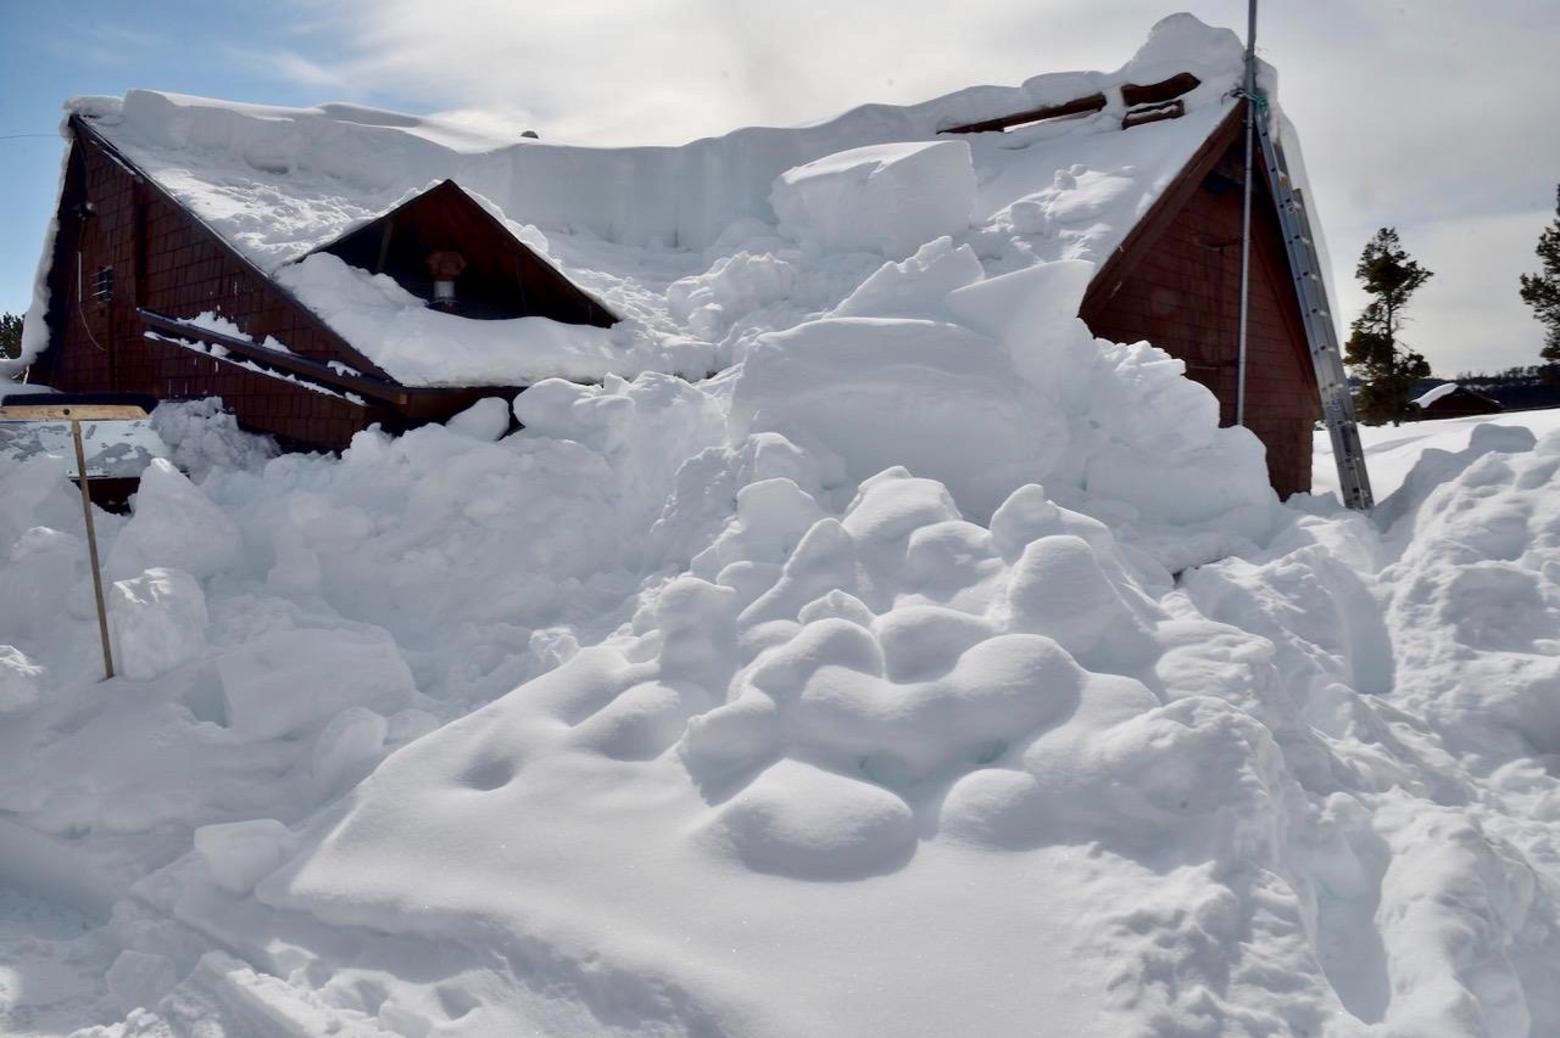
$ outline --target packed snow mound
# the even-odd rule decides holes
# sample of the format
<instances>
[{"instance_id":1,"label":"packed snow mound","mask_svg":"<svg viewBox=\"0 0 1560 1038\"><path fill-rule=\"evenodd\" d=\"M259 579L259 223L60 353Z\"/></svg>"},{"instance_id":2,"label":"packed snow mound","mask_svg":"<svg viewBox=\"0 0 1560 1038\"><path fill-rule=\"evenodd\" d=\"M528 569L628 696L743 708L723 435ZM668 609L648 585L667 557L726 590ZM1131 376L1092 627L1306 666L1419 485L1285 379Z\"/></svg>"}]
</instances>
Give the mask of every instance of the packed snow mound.
<instances>
[{"instance_id":1,"label":"packed snow mound","mask_svg":"<svg viewBox=\"0 0 1560 1038\"><path fill-rule=\"evenodd\" d=\"M1404 548L1382 576L1395 590L1390 622L1403 632L1398 658L1405 671L1397 693L1458 749L1502 761L1519 758L1551 759L1560 752L1560 501L1560 435L1552 431L1537 443L1529 430L1488 425L1475 428L1468 448L1457 454L1428 449L1398 494L1420 496L1424 504L1399 518L1393 532Z\"/></svg>"},{"instance_id":2,"label":"packed snow mound","mask_svg":"<svg viewBox=\"0 0 1560 1038\"><path fill-rule=\"evenodd\" d=\"M964 519L944 486L893 468L868 479L842 515L830 515L813 491L785 477L745 485L735 514L686 573L647 592L630 630L580 652L556 670L398 754L310 832L297 859L259 885L260 900L337 923L479 942L481 932L555 933L557 957L606 953L608 969L650 973L686 1005L666 1022L677 1031L708 1015L717 1029L780 1034L822 1018L838 1033L914 1028L945 994L918 995L913 959L877 963L873 988L893 997L864 996L849 972L821 971L771 938L776 926L869 931L901 925L842 905L833 882L903 874L899 889L922 892L946 880L951 858L1095 841L1157 869L1237 859L1253 871L1287 868L1289 829L1305 824L1304 796L1267 729L1243 709L1237 688L1276 681L1266 644L1218 624L1174 617L1151 598L1105 525L1054 504L1036 484L1015 491L985 527ZM1049 987L978 981L985 960L972 952L943 963L945 980L978 989L986 1020L1040 1012ZM766 1001L732 1016L724 992L803 982L811 993L805 1006ZM766 936L720 968L720 984L710 974L741 904L749 928ZM996 926L1010 899L966 897L955 911L975 933ZM636 856L607 860L591 849L605 831L642 848ZM432 876L433 860L454 844L468 848L460 872ZM929 903L913 925L938 932L954 922L948 907ZM546 839L481 839L523 817ZM801 884L772 907L757 893L774 880ZM664 913L697 890L702 912L674 920ZM588 917L559 918L560 898L594 906ZM678 955L655 954L657 932L680 934ZM1277 1005L1295 1023L1316 1019L1314 1007ZM1199 676L1230 668L1227 692ZM1233 908L1232 929L1252 923ZM1298 911L1281 924L1300 930Z\"/></svg>"},{"instance_id":3,"label":"packed snow mound","mask_svg":"<svg viewBox=\"0 0 1560 1038\"><path fill-rule=\"evenodd\" d=\"M1355 693L1392 652L1366 577L1321 547L1322 520L1303 519L1267 559L1202 568L1180 589L1131 558L1106 525L1059 505L1037 484L1016 489L985 524L968 521L942 484L891 468L867 480L839 515L805 481L771 476L742 486L734 513L683 574L645 590L633 624L542 677L390 758L339 807L305 829L297 856L257 886L260 901L331 924L486 947L495 933L548 947L544 977L596 1008L606 996L581 985L590 971L643 978L675 997L634 1008L630 1028L768 1034L944 1031L949 989L961 992L959 1019L991 1034L1061 1010L1069 1033L1372 1033L1540 1033L1560 1017L1549 983L1560 973L1554 890L1533 882L1551 804L1529 823L1465 801L1472 782L1432 734L1391 729L1395 709ZM970 880L966 868L1003 877L1025 875L1106 888L1069 904ZM1535 750L1508 741L1498 780L1518 805L1555 786L1522 762ZM1051 970L1083 975L1107 968L1110 987L1059 994ZM1052 964L1014 985L990 962L1038 956ZM938 933L939 981L928 985L918 946ZM1089 847L1096 874L1086 882L1065 849ZM807 986L806 1002L752 995ZM448 846L462 847L461 870L441 868ZM527 819L533 837L508 836L510 819ZM1509 630L1513 614L1494 612L1484 623Z\"/></svg>"},{"instance_id":4,"label":"packed snow mound","mask_svg":"<svg viewBox=\"0 0 1560 1038\"><path fill-rule=\"evenodd\" d=\"M1079 261L1039 264L999 278L978 279L968 257L941 238L902 263L887 263L839 306L850 317L831 316L755 337L731 379L730 418L733 439L759 432L776 432L823 459L837 460L850 487L895 464L946 483L963 509L979 519L988 518L1013 486L1039 478L1078 505L1090 498L1111 499L1115 519L1139 529L1146 544L1160 525L1185 528L1211 523L1209 534L1229 551L1237 538L1262 539L1272 513L1262 448L1246 430L1218 428L1216 400L1206 390L1184 378L1184 364L1146 345L1120 346L1095 339L1069 309L1069 298L1092 269ZM1194 560L1163 542L1154 549L1175 570ZM886 316L905 309L910 298L924 317Z\"/></svg>"},{"instance_id":5,"label":"packed snow mound","mask_svg":"<svg viewBox=\"0 0 1560 1038\"><path fill-rule=\"evenodd\" d=\"M934 238L967 230L975 203L976 179L968 143L961 139L872 146L847 150L787 170L775 180L770 197L781 231L820 251L876 251L892 259L903 258Z\"/></svg>"},{"instance_id":6,"label":"packed snow mound","mask_svg":"<svg viewBox=\"0 0 1560 1038\"><path fill-rule=\"evenodd\" d=\"M119 899L111 927L64 947L90 969L70 1025L242 1031L257 1011L295 1031L892 1033L1021 1032L1043 1017L1068 1034L1531 1034L1560 1027L1560 943L1551 853L1560 793L1546 766L1552 743L1554 441L1488 425L1464 450L1426 454L1381 530L1352 512L1270 508L1240 557L1207 562L1210 530L1237 542L1242 506L1184 524L1055 476L1054 487L1020 483L994 503L904 466L855 477L849 438L806 446L731 417L744 399L781 412L785 352L698 386L658 374L588 386L549 380L517 399L525 429L506 436L494 408L396 438L365 432L342 457L275 456L189 405L160 422L172 454L209 460L199 480L158 469L131 517L98 516L105 553L142 567L111 586L115 638L136 674L101 686L78 503L56 458L0 468L0 625L10 649L0 651L0 875L99 914ZM1162 355L1143 348L1114 357L1052 319L1050 331L1059 383L1121 393L1157 386ZM1149 424L1149 402L1109 437L1149 468L1225 434ZM859 305L899 307L901 277L959 283L957 249L947 245L891 269ZM1025 319L988 301L961 343L1000 369L1004 337ZM879 318L884 348L916 357L924 318ZM169 532L200 513L223 535L192 553ZM1046 300L991 278L947 290L1002 298ZM1205 496L1237 452L1186 484ZM28 964L57 945L5 944ZM1163 550L1201 563L1172 579ZM1060 426L1075 446L1089 441L1065 409Z\"/></svg>"}]
</instances>

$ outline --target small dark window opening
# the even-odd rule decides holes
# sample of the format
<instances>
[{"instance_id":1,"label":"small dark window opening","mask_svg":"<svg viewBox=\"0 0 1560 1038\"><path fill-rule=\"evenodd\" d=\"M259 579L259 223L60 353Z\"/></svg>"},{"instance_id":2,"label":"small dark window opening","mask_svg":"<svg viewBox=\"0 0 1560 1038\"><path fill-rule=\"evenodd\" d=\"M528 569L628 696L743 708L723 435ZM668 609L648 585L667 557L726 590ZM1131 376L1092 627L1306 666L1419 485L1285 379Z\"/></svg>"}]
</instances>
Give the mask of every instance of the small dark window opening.
<instances>
[{"instance_id":1,"label":"small dark window opening","mask_svg":"<svg viewBox=\"0 0 1560 1038\"><path fill-rule=\"evenodd\" d=\"M1221 196L1231 192L1241 190L1242 186L1240 181L1231 177L1220 171L1216 170L1207 174L1202 183L1202 188L1216 196Z\"/></svg>"},{"instance_id":2,"label":"small dark window opening","mask_svg":"<svg viewBox=\"0 0 1560 1038\"><path fill-rule=\"evenodd\" d=\"M112 301L114 289L114 272L111 266L98 267L93 276L92 298L99 304L106 305Z\"/></svg>"}]
</instances>

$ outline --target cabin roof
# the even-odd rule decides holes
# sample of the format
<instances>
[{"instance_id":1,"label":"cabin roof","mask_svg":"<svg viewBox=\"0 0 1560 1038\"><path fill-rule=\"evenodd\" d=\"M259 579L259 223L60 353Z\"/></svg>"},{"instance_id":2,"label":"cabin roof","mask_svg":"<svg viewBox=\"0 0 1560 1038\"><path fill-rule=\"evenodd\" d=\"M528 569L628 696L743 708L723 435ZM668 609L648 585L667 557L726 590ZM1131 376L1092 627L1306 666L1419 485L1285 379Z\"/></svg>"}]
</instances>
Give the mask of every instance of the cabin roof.
<instances>
[{"instance_id":1,"label":"cabin roof","mask_svg":"<svg viewBox=\"0 0 1560 1038\"><path fill-rule=\"evenodd\" d=\"M229 245L318 313L355 348L406 385L527 384L548 375L588 379L655 368L699 376L720 367L741 306L766 304L764 284L726 284L729 272L768 255L772 265L805 270L818 259L777 218L770 191L781 173L851 149L904 142L967 141L976 183L968 235L990 276L1047 260L1084 260L1102 268L1237 106L1244 51L1236 35L1178 14L1159 23L1137 55L1116 71L1040 75L1014 87L974 87L911 106L869 105L800 129L753 127L675 147L600 148L532 139L500 141L433 119L334 104L302 109L247 105L148 91L73 100L70 111ZM476 331L418 317L417 335L457 342L434 358L379 348L416 300L398 297L378 320L365 320L366 309L381 303L374 286L354 281L330 263L331 247L450 180L519 245L625 323L617 328L526 334L532 345L516 352L491 329ZM885 260L905 257L861 254L808 274L815 296L790 301L804 312L825 312ZM1272 94L1272 73L1263 65L1264 88ZM1291 165L1301 165L1291 139Z\"/></svg>"}]
</instances>

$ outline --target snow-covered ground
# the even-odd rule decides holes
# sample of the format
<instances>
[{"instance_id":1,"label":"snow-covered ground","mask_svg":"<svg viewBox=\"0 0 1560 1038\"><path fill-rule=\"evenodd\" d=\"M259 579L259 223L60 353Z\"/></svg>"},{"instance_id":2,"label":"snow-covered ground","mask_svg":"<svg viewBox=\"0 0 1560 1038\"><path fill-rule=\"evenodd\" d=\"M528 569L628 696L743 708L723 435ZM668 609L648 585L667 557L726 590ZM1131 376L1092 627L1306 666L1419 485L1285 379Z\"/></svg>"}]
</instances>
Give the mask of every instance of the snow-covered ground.
<instances>
[{"instance_id":1,"label":"snow-covered ground","mask_svg":"<svg viewBox=\"0 0 1560 1038\"><path fill-rule=\"evenodd\" d=\"M1378 500L1398 489L1423 452L1432 449L1457 453L1467 448L1473 430L1482 425L1526 428L1539 437L1560 428L1560 409L1406 423L1402 425L1360 426L1360 436L1366 451L1372 485ZM1338 478L1329 435L1319 430L1315 438L1313 489L1316 493L1338 492Z\"/></svg>"},{"instance_id":2,"label":"snow-covered ground","mask_svg":"<svg viewBox=\"0 0 1560 1038\"><path fill-rule=\"evenodd\" d=\"M277 456L206 407L164 407L155 424L198 484L159 462L128 520L101 515L122 677L100 684L76 503L55 459L38 457L0 470L0 532L11 546L0 582L0 797L0 1018L7 1033L120 1035L894 1033L1543 1035L1560 1025L1557 622L1560 438L1551 413L1405 426L1391 452L1413 471L1372 521L1319 498L1266 510L1266 529L1239 554L1172 574L1132 532L1057 505L1039 485L1020 486L987 515L941 483L892 467L866 480L774 431L734 435L720 415L779 374L741 371L702 388L651 375L600 389L545 383L517 435L483 411L394 440L366 433L341 458Z\"/></svg>"},{"instance_id":3,"label":"snow-covered ground","mask_svg":"<svg viewBox=\"0 0 1560 1038\"><path fill-rule=\"evenodd\" d=\"M119 677L102 683L80 508L58 451L0 454L0 1031L99 1038L343 1035L1212 1035L1539 1036L1560 1033L1560 426L1548 413L1367 431L1381 504L1367 518L1324 494L1278 503L1253 435L1217 426L1217 402L1152 345L1098 342L1074 316L1096 252L1160 188L1094 150L1171 131L1084 121L978 144L1018 156L976 192L1008 194L998 210L941 212L923 189L971 184L964 145L878 144L773 168L776 136L755 163L775 211L697 246L549 226L548 254L644 328L705 351L720 371L694 382L650 370L589 385L544 379L516 399L517 433L501 399L397 438L366 430L339 456L279 454L209 403L166 404L150 420L168 454L150 463L130 516L97 516ZM142 99L161 130L275 177L314 177L315 118ZM1209 84L1186 119L1215 120L1235 37L1172 18L1129 69L1148 80L1200 55ZM1042 94L1119 83L1124 73L1037 83ZM1052 133L1078 135L1077 167L1058 168ZM377 126L384 114L320 109L320 117ZM1026 149L1048 184L1020 178ZM235 165L230 198L255 198ZM900 221L896 195L930 223Z\"/></svg>"}]
</instances>

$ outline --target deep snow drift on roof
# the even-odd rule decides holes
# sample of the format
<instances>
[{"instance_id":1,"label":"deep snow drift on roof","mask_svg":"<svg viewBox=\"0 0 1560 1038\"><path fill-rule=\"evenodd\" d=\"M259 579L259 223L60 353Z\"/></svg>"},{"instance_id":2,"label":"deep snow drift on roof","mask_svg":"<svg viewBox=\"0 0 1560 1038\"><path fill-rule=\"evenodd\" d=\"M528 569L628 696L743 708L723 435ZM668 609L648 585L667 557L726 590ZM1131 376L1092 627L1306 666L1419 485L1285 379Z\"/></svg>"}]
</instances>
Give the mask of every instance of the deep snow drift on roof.
<instances>
[{"instance_id":1,"label":"deep snow drift on roof","mask_svg":"<svg viewBox=\"0 0 1560 1038\"><path fill-rule=\"evenodd\" d=\"M1098 117L1038 128L980 149L977 159L1004 168L1015 145L1023 145L1020 164L1033 176L982 198L980 218L987 218L1022 195L1051 185L1051 172L1110 153L1117 164L1137 165L1142 185L1125 208L1128 226L1209 126L1194 114L1213 108L1241 75L1241 44L1229 30L1209 28L1187 14L1159 22L1138 55L1114 73L1067 73L1039 76L1018 87L974 87L911 107L870 105L804 129L748 128L683 146L603 149L531 140L500 146L428 119L338 105L299 109L246 105L137 90L120 99L89 97L71 103L139 164L264 267L272 268L341 233L348 224L383 210L411 189L446 176L496 202L510 218L551 228L583 230L622 243L707 248L735 219L773 220L767 201L772 180L785 169L855 146L933 138L942 127L1105 91L1110 107ZM1184 70L1195 73L1203 83L1185 99L1192 118L1171 130L1118 134L1121 83L1155 81ZM1050 170L1039 171L1039 155L1051 156ZM1081 137L1108 136L1085 147Z\"/></svg>"},{"instance_id":2,"label":"deep snow drift on roof","mask_svg":"<svg viewBox=\"0 0 1560 1038\"><path fill-rule=\"evenodd\" d=\"M866 106L816 126L792 129L750 128L676 148L600 149L530 141L498 146L418 118L337 105L304 110L242 105L143 91L73 102L72 109L211 229L287 287L359 351L407 385L527 385L552 375L586 380L653 369L700 377L740 359L744 341L829 311L884 260L900 260L940 234L971 244L986 273L994 275L1053 259L1105 260L1231 108L1227 92L1241 72L1241 48L1234 35L1181 14L1161 21L1134 59L1115 72L1039 76L1016 88L977 87L912 107ZM444 177L456 180L521 238L626 320L609 332L542 321L472 322L419 312L419 302L380 276L304 255ZM1163 79L1187 70L1199 77L1183 118L1121 131L1122 84ZM1096 115L1026 126L1007 134L938 139L940 127L1099 92L1107 102ZM42 289L29 318L28 349L40 346Z\"/></svg>"}]
</instances>

